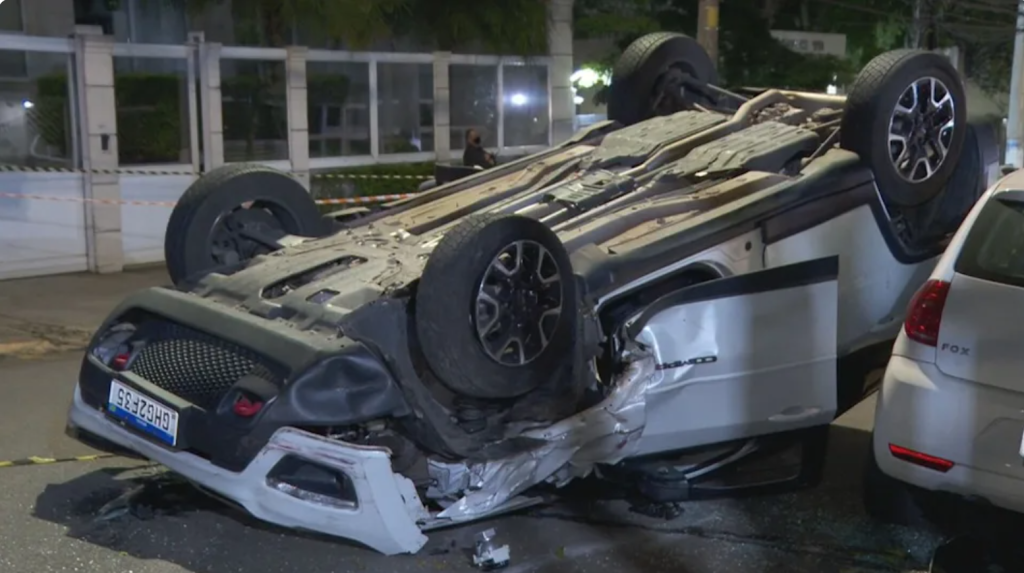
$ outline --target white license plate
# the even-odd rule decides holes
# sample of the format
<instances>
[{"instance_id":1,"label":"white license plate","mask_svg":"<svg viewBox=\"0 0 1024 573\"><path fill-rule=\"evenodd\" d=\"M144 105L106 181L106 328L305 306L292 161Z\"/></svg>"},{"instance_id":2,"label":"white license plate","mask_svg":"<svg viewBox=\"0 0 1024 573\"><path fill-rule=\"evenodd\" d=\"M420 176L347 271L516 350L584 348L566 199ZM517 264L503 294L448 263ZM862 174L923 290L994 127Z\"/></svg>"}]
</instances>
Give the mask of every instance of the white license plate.
<instances>
[{"instance_id":1,"label":"white license plate","mask_svg":"<svg viewBox=\"0 0 1024 573\"><path fill-rule=\"evenodd\" d=\"M107 410L114 417L124 422L128 425L157 439L174 447L177 443L178 421L179 417L178 413L147 395L125 385L115 380L111 382L108 400Z\"/></svg>"}]
</instances>

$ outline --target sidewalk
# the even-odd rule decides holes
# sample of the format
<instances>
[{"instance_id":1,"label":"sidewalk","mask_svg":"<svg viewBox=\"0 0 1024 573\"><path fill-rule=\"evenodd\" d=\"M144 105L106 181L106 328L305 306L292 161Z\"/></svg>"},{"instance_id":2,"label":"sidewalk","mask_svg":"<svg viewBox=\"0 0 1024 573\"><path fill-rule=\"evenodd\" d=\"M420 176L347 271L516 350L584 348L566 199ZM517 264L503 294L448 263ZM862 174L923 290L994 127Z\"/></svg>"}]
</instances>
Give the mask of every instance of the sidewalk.
<instances>
[{"instance_id":1,"label":"sidewalk","mask_svg":"<svg viewBox=\"0 0 1024 573\"><path fill-rule=\"evenodd\" d=\"M0 281L0 360L7 358L31 359L55 352L79 350L87 344L95 328L119 302L132 292L170 282L165 269L161 266L128 271L112 275L78 274L5 281Z\"/></svg>"}]
</instances>

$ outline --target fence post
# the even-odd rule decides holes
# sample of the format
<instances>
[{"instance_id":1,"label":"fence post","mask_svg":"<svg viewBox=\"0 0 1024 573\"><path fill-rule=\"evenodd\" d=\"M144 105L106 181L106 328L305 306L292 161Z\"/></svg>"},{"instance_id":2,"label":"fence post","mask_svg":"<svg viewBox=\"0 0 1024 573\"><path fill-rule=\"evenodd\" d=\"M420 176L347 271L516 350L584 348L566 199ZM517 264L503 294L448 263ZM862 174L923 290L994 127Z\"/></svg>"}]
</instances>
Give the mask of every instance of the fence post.
<instances>
[{"instance_id":1,"label":"fence post","mask_svg":"<svg viewBox=\"0 0 1024 573\"><path fill-rule=\"evenodd\" d=\"M379 157L381 147L380 130L379 103L379 67L377 59L372 55L368 64L369 99L368 104L368 113L370 136L371 155L376 161Z\"/></svg>"},{"instance_id":2,"label":"fence post","mask_svg":"<svg viewBox=\"0 0 1024 573\"><path fill-rule=\"evenodd\" d=\"M199 40L199 60L200 94L202 125L203 154L204 172L224 164L224 146L221 83L220 52L221 44L202 42L202 36L198 36Z\"/></svg>"},{"instance_id":3,"label":"fence post","mask_svg":"<svg viewBox=\"0 0 1024 573\"><path fill-rule=\"evenodd\" d=\"M551 97L551 136L552 144L559 144L570 138L574 132L575 107L570 78L573 72L573 32L572 28L573 0L551 0L548 5L549 17L548 32L549 54L551 58L549 69L549 81Z\"/></svg>"},{"instance_id":4,"label":"fence post","mask_svg":"<svg viewBox=\"0 0 1024 573\"><path fill-rule=\"evenodd\" d=\"M286 96L289 156L293 175L301 181L308 191L310 188L310 173L309 150L307 64L308 48L301 46L288 46L285 64L286 72Z\"/></svg>"},{"instance_id":5,"label":"fence post","mask_svg":"<svg viewBox=\"0 0 1024 573\"><path fill-rule=\"evenodd\" d=\"M202 151L204 147L204 138L200 131L205 123L201 120L199 99L197 93L200 75L198 65L200 49L204 41L204 32L190 32L186 44L189 49L186 65L186 79L187 87L186 92L189 146L190 150L189 157L193 172L198 175L202 171L203 159Z\"/></svg>"},{"instance_id":6,"label":"fence post","mask_svg":"<svg viewBox=\"0 0 1024 573\"><path fill-rule=\"evenodd\" d=\"M113 64L113 38L104 36L101 28L93 26L76 26L74 36L79 129L82 139L84 207L88 269L96 273L114 273L123 271L124 259L122 236L121 192L117 170L119 166Z\"/></svg>"},{"instance_id":7,"label":"fence post","mask_svg":"<svg viewBox=\"0 0 1024 573\"><path fill-rule=\"evenodd\" d=\"M438 162L445 162L451 159L450 122L450 97L449 70L451 58L451 52L435 52L433 66L433 82L434 116L433 126L434 132L434 147Z\"/></svg>"},{"instance_id":8,"label":"fence post","mask_svg":"<svg viewBox=\"0 0 1024 573\"><path fill-rule=\"evenodd\" d=\"M496 103L497 111L497 138L498 154L501 154L506 146L505 141L505 110L504 106L505 102L504 73L504 58L500 56L496 69L496 83L497 99Z\"/></svg>"}]
</instances>

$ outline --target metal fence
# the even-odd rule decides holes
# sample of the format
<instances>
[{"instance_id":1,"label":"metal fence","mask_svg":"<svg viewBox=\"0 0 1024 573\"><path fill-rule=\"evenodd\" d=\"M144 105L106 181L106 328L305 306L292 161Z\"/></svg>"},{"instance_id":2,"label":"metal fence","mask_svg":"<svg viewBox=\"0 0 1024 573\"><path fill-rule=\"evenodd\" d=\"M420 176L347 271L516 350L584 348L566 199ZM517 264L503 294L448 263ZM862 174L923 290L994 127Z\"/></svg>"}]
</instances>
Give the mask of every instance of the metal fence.
<instances>
[{"instance_id":1,"label":"metal fence","mask_svg":"<svg viewBox=\"0 0 1024 573\"><path fill-rule=\"evenodd\" d=\"M201 34L192 34L187 45L117 43L93 27L66 38L0 33L0 279L85 270L111 273L127 265L162 261L163 235L171 209L197 175L223 164L246 161L263 163L295 174L321 202L332 204L357 196L411 193L436 161L460 160L464 129L478 128L487 146L501 158L541 149L552 142L551 60L439 53L366 53L284 48L233 47L206 42Z\"/></svg>"},{"instance_id":2,"label":"metal fence","mask_svg":"<svg viewBox=\"0 0 1024 573\"><path fill-rule=\"evenodd\" d=\"M486 145L504 156L529 152L552 143L549 60L439 53L366 53L339 51L225 46L204 42L202 34L192 34L188 45L112 44L111 70L116 102L116 121L100 130L118 141L118 166L198 172L223 163L254 161L299 172L388 163L445 161L461 152L464 131L471 126L481 131ZM86 88L75 60L78 47L74 39L0 34L0 162L10 165L83 169L81 148L84 137L77 115L85 108L80 95Z\"/></svg>"}]
</instances>

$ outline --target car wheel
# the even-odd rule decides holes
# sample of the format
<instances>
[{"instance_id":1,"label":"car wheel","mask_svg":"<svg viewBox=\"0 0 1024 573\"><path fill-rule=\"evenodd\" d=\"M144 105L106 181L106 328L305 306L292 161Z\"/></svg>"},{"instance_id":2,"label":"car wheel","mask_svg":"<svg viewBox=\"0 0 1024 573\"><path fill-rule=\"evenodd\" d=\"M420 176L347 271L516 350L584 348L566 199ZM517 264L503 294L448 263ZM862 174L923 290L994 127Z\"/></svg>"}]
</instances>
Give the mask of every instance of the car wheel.
<instances>
[{"instance_id":1,"label":"car wheel","mask_svg":"<svg viewBox=\"0 0 1024 573\"><path fill-rule=\"evenodd\" d=\"M329 229L317 206L300 182L285 173L264 166L240 164L220 167L202 176L187 189L172 211L167 227L164 241L165 259L172 281L179 285L217 268L242 264L256 256L276 250L273 241L286 235L319 236Z\"/></svg>"},{"instance_id":2,"label":"car wheel","mask_svg":"<svg viewBox=\"0 0 1024 573\"><path fill-rule=\"evenodd\" d=\"M893 206L912 207L925 203L940 194L957 165L966 134L966 99L961 79L949 59L937 53L915 50L896 50L879 55L867 64L854 81L847 97L840 133L840 146L856 153L871 166L882 197Z\"/></svg>"},{"instance_id":3,"label":"car wheel","mask_svg":"<svg viewBox=\"0 0 1024 573\"><path fill-rule=\"evenodd\" d=\"M704 96L684 88L682 81L688 75L700 81L713 84L717 82L717 74L714 63L704 49L693 38L677 33L662 32L645 35L633 42L620 57L614 68L608 94L608 118L624 125L629 125L657 116L668 115L691 107L693 103L705 101Z\"/></svg>"},{"instance_id":4,"label":"car wheel","mask_svg":"<svg viewBox=\"0 0 1024 573\"><path fill-rule=\"evenodd\" d=\"M415 307L416 330L425 360L441 381L455 392L472 398L501 399L518 397L535 389L552 376L572 353L578 312L576 285L567 251L552 230L535 219L511 214L486 214L468 217L447 232L429 257L417 288Z\"/></svg>"},{"instance_id":5,"label":"car wheel","mask_svg":"<svg viewBox=\"0 0 1024 573\"><path fill-rule=\"evenodd\" d=\"M863 502L865 511L869 517L882 523L909 526L918 526L924 524L926 520L910 486L883 473L879 467L874 453L873 440L869 443L869 449L865 464L863 480Z\"/></svg>"}]
</instances>

